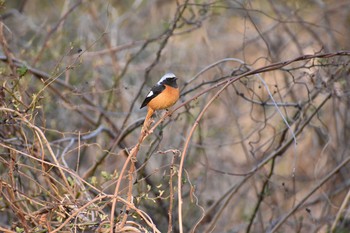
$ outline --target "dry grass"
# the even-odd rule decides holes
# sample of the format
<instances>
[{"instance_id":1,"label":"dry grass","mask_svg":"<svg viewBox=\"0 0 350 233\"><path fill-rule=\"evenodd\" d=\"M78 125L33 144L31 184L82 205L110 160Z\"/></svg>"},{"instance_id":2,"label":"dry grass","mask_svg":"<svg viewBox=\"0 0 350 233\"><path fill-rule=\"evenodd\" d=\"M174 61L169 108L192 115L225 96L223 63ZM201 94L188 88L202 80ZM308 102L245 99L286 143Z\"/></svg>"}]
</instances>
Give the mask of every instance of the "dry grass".
<instances>
[{"instance_id":1,"label":"dry grass","mask_svg":"<svg viewBox=\"0 0 350 233\"><path fill-rule=\"evenodd\" d=\"M11 232L348 232L349 181L350 94L349 35L350 2L342 1L242 1L43 1L1 1L0 44L1 49L0 62L0 231ZM138 107L151 87L168 70L180 77L181 99L170 111L157 113L149 130L140 132L146 112Z\"/></svg>"}]
</instances>

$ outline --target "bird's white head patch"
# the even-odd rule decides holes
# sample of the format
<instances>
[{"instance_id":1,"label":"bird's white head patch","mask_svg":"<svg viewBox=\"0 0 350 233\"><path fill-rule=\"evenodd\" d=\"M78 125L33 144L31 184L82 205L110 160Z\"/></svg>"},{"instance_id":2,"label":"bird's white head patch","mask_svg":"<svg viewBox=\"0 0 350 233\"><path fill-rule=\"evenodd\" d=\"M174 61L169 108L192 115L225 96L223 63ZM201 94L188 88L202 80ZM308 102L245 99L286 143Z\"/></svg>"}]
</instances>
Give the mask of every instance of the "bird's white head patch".
<instances>
[{"instance_id":1,"label":"bird's white head patch","mask_svg":"<svg viewBox=\"0 0 350 233\"><path fill-rule=\"evenodd\" d=\"M170 72L168 73L167 73L164 75L163 76L158 82L157 84L159 84L159 85L165 80L168 78L176 78L175 74L174 74Z\"/></svg>"}]
</instances>

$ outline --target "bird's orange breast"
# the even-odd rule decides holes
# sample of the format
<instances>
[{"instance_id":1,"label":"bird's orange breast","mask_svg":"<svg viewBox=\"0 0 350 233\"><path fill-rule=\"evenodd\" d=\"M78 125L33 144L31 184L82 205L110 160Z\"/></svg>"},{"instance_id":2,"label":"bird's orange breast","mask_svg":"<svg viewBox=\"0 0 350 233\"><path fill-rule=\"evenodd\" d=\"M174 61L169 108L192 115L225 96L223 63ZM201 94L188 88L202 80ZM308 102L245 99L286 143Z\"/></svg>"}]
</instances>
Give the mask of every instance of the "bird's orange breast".
<instances>
[{"instance_id":1,"label":"bird's orange breast","mask_svg":"<svg viewBox=\"0 0 350 233\"><path fill-rule=\"evenodd\" d=\"M176 103L179 98L179 90L178 88L174 88L167 85L165 85L165 89L148 103L147 106L152 109L155 110L165 109L170 107Z\"/></svg>"}]
</instances>

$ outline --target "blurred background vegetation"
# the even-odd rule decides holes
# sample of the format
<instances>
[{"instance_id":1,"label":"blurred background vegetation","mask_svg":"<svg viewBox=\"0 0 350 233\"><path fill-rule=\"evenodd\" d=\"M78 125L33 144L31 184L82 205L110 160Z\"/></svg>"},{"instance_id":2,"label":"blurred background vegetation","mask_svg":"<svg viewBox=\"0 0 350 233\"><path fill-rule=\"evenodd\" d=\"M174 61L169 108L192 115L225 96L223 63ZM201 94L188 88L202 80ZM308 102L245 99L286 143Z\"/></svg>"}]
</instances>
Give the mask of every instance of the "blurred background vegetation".
<instances>
[{"instance_id":1,"label":"blurred background vegetation","mask_svg":"<svg viewBox=\"0 0 350 233\"><path fill-rule=\"evenodd\" d=\"M0 193L0 231L9 232L308 232L349 232L350 160L350 82L349 74L350 2L346 0L246 0L207 1L203 0L122 0L118 1L60 0L41 1L27 0L1 0L0 5ZM141 144L136 160L130 161L137 167L135 172L122 171L130 151L137 144L146 110L138 108L153 84L167 71L173 71L179 78L181 97L170 116L163 117L162 110L153 117L159 124Z\"/></svg>"}]
</instances>

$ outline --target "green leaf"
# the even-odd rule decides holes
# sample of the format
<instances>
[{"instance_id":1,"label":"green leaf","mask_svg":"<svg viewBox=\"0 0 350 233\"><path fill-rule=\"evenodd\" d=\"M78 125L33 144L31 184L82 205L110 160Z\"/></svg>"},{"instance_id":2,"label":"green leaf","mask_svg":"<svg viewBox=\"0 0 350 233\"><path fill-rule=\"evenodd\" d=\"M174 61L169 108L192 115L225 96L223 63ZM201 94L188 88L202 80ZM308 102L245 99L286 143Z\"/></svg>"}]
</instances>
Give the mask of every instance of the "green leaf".
<instances>
[{"instance_id":1,"label":"green leaf","mask_svg":"<svg viewBox=\"0 0 350 233\"><path fill-rule=\"evenodd\" d=\"M28 69L26 66L22 66L22 67L17 68L17 73L18 73L20 77L22 77L27 73Z\"/></svg>"},{"instance_id":2,"label":"green leaf","mask_svg":"<svg viewBox=\"0 0 350 233\"><path fill-rule=\"evenodd\" d=\"M24 232L24 229L22 228L16 227L16 232L20 233Z\"/></svg>"},{"instance_id":3,"label":"green leaf","mask_svg":"<svg viewBox=\"0 0 350 233\"><path fill-rule=\"evenodd\" d=\"M96 176L92 176L91 179L90 183L95 186L97 185L97 177Z\"/></svg>"},{"instance_id":4,"label":"green leaf","mask_svg":"<svg viewBox=\"0 0 350 233\"><path fill-rule=\"evenodd\" d=\"M104 179L109 180L111 180L113 178L111 174L106 171L101 171L101 175Z\"/></svg>"},{"instance_id":5,"label":"green leaf","mask_svg":"<svg viewBox=\"0 0 350 233\"><path fill-rule=\"evenodd\" d=\"M74 182L75 183L73 179L71 179L73 178L69 176L67 179L68 182L70 186L74 186Z\"/></svg>"}]
</instances>

